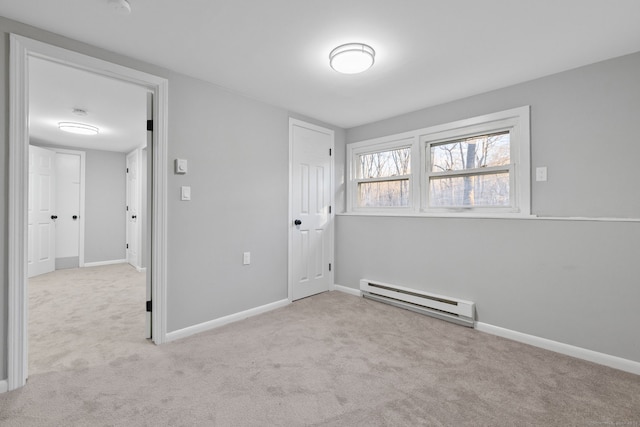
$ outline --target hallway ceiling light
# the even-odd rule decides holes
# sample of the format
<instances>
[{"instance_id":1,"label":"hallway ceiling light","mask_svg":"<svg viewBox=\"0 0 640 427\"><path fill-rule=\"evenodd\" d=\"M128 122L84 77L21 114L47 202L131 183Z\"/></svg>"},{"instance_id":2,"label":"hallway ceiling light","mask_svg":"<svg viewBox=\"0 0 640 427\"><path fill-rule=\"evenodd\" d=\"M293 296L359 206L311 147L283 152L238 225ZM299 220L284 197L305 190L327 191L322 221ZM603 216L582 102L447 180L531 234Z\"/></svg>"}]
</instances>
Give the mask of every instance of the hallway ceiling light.
<instances>
[{"instance_id":1,"label":"hallway ceiling light","mask_svg":"<svg viewBox=\"0 0 640 427\"><path fill-rule=\"evenodd\" d=\"M58 125L59 129L63 131L77 134L88 135L95 135L99 133L99 128L91 125L81 123L73 122L59 122Z\"/></svg>"},{"instance_id":2,"label":"hallway ceiling light","mask_svg":"<svg viewBox=\"0 0 640 427\"><path fill-rule=\"evenodd\" d=\"M111 8L119 14L124 15L129 15L131 12L131 7L128 1L126 0L108 0L108 3Z\"/></svg>"},{"instance_id":3,"label":"hallway ceiling light","mask_svg":"<svg viewBox=\"0 0 640 427\"><path fill-rule=\"evenodd\" d=\"M330 61L330 66L335 70L344 74L353 74L360 73L368 69L374 64L375 52L373 48L365 44L359 43L347 43L339 46L332 50L329 55Z\"/></svg>"}]
</instances>

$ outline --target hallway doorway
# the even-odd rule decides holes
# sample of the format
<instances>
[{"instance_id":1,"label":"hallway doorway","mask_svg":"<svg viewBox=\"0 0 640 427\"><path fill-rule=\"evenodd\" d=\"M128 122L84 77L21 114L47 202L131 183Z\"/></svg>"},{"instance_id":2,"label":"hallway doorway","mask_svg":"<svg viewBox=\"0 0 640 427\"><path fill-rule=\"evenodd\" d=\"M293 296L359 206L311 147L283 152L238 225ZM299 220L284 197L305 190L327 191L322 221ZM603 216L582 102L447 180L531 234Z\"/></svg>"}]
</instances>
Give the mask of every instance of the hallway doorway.
<instances>
[{"instance_id":1,"label":"hallway doorway","mask_svg":"<svg viewBox=\"0 0 640 427\"><path fill-rule=\"evenodd\" d=\"M20 36L12 34L10 38L11 98L10 120L9 181L9 271L8 355L8 389L12 390L23 386L26 382L28 371L28 297L27 262L28 244L27 240L28 146L30 142L30 130L26 119L29 115L29 66L33 61L42 60L106 77L112 80L141 87L152 94L152 122L145 120L145 130L151 125L153 132L149 149L149 188L149 219L147 227L149 241L147 285L152 298L143 305L141 312L152 309L150 316L153 342L157 344L164 342L166 334L166 315L165 311L166 281L166 189L167 89L168 83L165 79ZM87 248L85 263L90 261Z\"/></svg>"}]
</instances>

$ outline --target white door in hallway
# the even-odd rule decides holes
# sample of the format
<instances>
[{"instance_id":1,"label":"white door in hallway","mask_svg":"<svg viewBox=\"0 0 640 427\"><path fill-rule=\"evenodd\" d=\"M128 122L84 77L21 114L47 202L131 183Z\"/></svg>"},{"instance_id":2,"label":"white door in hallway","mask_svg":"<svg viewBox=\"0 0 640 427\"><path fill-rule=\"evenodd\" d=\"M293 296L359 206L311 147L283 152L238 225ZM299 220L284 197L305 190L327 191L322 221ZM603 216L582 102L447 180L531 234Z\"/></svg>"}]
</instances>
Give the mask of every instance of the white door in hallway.
<instances>
[{"instance_id":1,"label":"white door in hallway","mask_svg":"<svg viewBox=\"0 0 640 427\"><path fill-rule=\"evenodd\" d=\"M142 185L140 185L141 193L142 221L140 222L142 230L141 249L143 267L150 270L146 275L146 338L152 338L152 281L150 265L151 261L151 227L152 209L153 179L150 173L153 171L153 149L154 145L153 140L153 94L149 92L146 100L147 104L147 130L146 134L147 140L146 146L141 152L140 160Z\"/></svg>"},{"instance_id":2,"label":"white door in hallway","mask_svg":"<svg viewBox=\"0 0 640 427\"><path fill-rule=\"evenodd\" d=\"M331 271L333 237L332 186L332 153L334 142L333 131L296 120L290 119L290 155L291 167L290 202L291 210L289 260L290 265L289 276L289 294L292 301L330 290L332 285L333 275Z\"/></svg>"},{"instance_id":3,"label":"white door in hallway","mask_svg":"<svg viewBox=\"0 0 640 427\"><path fill-rule=\"evenodd\" d=\"M28 218L27 266L28 270L28 278L53 271L55 267L56 234L55 187L55 166L56 152L39 147L29 146L29 165Z\"/></svg>"},{"instance_id":4,"label":"white door in hallway","mask_svg":"<svg viewBox=\"0 0 640 427\"><path fill-rule=\"evenodd\" d=\"M64 258L72 260L72 264L68 264L65 268L72 267L79 267L80 255L80 214L81 158L80 154L73 154L57 152L56 157L56 216L56 246L55 257L59 259Z\"/></svg>"},{"instance_id":5,"label":"white door in hallway","mask_svg":"<svg viewBox=\"0 0 640 427\"><path fill-rule=\"evenodd\" d=\"M140 204L140 195L139 166L140 150L136 149L127 155L126 160L126 171L127 177L126 198L127 220L126 224L127 254L127 262L138 269L141 268L140 247L140 218L141 213Z\"/></svg>"}]
</instances>

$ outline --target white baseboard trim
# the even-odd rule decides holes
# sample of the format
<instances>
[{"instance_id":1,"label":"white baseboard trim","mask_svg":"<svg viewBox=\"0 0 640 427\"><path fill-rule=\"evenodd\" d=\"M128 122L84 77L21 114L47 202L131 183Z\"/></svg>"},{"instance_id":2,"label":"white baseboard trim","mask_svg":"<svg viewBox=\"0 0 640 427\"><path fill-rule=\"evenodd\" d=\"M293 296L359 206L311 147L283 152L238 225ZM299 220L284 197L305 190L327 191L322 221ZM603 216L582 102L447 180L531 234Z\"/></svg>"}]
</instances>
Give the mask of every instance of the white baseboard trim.
<instances>
[{"instance_id":1,"label":"white baseboard trim","mask_svg":"<svg viewBox=\"0 0 640 427\"><path fill-rule=\"evenodd\" d=\"M333 289L333 290L342 292L356 296L360 297L362 296L362 292L358 289L356 289L340 285L334 284Z\"/></svg>"},{"instance_id":2,"label":"white baseboard trim","mask_svg":"<svg viewBox=\"0 0 640 427\"><path fill-rule=\"evenodd\" d=\"M0 380L0 393L6 393L8 390L8 381L6 380Z\"/></svg>"},{"instance_id":3,"label":"white baseboard trim","mask_svg":"<svg viewBox=\"0 0 640 427\"><path fill-rule=\"evenodd\" d=\"M83 267L92 267L108 265L125 263L128 261L125 259L122 259L118 260L113 260L94 262L85 262Z\"/></svg>"},{"instance_id":4,"label":"white baseboard trim","mask_svg":"<svg viewBox=\"0 0 640 427\"><path fill-rule=\"evenodd\" d=\"M630 360L559 342L527 334L503 328L480 322L476 322L475 328L479 331L502 337L559 353L592 362L635 374L640 376L640 362Z\"/></svg>"},{"instance_id":5,"label":"white baseboard trim","mask_svg":"<svg viewBox=\"0 0 640 427\"><path fill-rule=\"evenodd\" d=\"M226 316L206 322L195 325L175 331L166 334L165 342L169 342L191 336L195 334L203 332L223 326L227 324L242 320L280 308L287 306L291 303L288 299L285 299L244 311Z\"/></svg>"}]
</instances>

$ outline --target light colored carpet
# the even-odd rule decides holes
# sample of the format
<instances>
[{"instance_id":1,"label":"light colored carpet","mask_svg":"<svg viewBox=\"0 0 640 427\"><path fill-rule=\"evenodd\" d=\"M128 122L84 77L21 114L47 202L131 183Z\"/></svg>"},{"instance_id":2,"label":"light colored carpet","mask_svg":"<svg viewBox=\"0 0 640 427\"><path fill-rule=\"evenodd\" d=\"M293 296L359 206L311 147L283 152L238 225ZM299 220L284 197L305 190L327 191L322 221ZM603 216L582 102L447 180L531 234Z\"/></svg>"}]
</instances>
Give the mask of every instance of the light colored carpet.
<instances>
[{"instance_id":1,"label":"light colored carpet","mask_svg":"<svg viewBox=\"0 0 640 427\"><path fill-rule=\"evenodd\" d=\"M47 372L104 365L116 358L138 353L140 346L152 345L145 340L145 303L146 297L145 276L127 263L95 267L59 270L29 279L29 374L33 375Z\"/></svg>"},{"instance_id":2,"label":"light colored carpet","mask_svg":"<svg viewBox=\"0 0 640 427\"><path fill-rule=\"evenodd\" d=\"M137 352L98 366L82 366L69 370L33 375L25 388L0 395L0 422L3 426L80 425L139 426L491 426L541 426L640 425L640 377L504 339L369 300L334 292L303 299L286 307L163 346L140 346Z\"/></svg>"}]
</instances>

